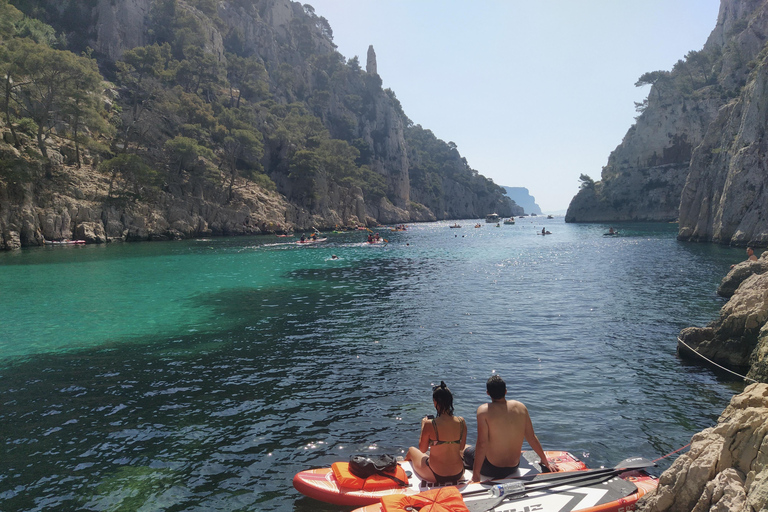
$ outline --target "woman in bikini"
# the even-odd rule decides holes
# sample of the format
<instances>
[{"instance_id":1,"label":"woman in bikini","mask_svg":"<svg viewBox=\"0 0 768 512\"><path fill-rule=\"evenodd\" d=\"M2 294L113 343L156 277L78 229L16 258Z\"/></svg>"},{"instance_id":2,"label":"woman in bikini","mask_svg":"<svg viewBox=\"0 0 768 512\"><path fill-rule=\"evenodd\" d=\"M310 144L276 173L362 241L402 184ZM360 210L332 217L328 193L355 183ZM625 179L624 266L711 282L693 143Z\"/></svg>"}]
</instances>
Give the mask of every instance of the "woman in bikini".
<instances>
[{"instance_id":1,"label":"woman in bikini","mask_svg":"<svg viewBox=\"0 0 768 512\"><path fill-rule=\"evenodd\" d=\"M463 478L464 466L462 455L466 442L467 432L465 421L462 417L453 415L453 397L451 392L442 380L440 385L433 388L433 401L437 414L435 418L427 417L422 420L419 447L410 447L404 460L410 460L416 473L424 480L436 483L455 483Z\"/></svg>"}]
</instances>

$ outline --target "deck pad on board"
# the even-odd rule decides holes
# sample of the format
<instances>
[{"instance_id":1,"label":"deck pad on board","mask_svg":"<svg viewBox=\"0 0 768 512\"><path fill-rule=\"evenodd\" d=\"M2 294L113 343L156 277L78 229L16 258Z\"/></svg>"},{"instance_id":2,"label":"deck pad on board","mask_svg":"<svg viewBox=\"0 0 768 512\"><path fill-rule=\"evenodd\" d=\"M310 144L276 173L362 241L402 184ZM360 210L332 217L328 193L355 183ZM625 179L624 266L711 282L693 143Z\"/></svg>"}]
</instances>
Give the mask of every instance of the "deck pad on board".
<instances>
[{"instance_id":1,"label":"deck pad on board","mask_svg":"<svg viewBox=\"0 0 768 512\"><path fill-rule=\"evenodd\" d=\"M538 491L534 490L504 498L498 498L487 495L465 497L465 503L470 512L485 512L491 510L495 512L516 512L529 511L568 512L586 509L619 501L637 492L638 488L634 483L615 476L611 478L602 478L598 477L578 483L560 485L549 489ZM549 475L538 475L526 483L540 482L545 483L547 479L541 479L537 477Z\"/></svg>"}]
</instances>

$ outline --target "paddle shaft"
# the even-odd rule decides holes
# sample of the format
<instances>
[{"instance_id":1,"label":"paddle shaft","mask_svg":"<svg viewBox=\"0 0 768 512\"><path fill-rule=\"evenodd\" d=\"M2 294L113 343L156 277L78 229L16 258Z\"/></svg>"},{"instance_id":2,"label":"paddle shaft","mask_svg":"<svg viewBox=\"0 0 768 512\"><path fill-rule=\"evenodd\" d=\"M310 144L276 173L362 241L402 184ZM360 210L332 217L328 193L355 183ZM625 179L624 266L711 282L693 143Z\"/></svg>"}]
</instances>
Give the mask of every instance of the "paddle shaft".
<instances>
[{"instance_id":1,"label":"paddle shaft","mask_svg":"<svg viewBox=\"0 0 768 512\"><path fill-rule=\"evenodd\" d=\"M606 479L624 472L633 470L642 469L656 465L647 459L629 459L620 463L619 467L609 468L602 468L591 470L570 472L566 474L559 475L556 473L544 474L551 475L537 481L519 479L524 483L526 492L530 492L575 483L582 483L594 479ZM473 491L462 493L465 496L480 495L489 491L489 489ZM503 484L504 482L489 481L493 485ZM637 462L630 462L630 460L634 460Z\"/></svg>"}]
</instances>

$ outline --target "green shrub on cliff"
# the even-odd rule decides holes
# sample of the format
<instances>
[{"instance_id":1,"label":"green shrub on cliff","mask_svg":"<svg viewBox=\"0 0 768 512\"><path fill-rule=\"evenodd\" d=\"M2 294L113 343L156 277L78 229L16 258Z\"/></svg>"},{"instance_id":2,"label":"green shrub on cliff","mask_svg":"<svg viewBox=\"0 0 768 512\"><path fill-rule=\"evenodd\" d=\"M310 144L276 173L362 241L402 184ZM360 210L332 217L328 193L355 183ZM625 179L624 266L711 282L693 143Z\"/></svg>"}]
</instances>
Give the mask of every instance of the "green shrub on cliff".
<instances>
[{"instance_id":1,"label":"green shrub on cliff","mask_svg":"<svg viewBox=\"0 0 768 512\"><path fill-rule=\"evenodd\" d=\"M128 194L135 199L143 197L146 191L158 191L163 182L162 175L155 169L148 165L137 155L127 154L122 154L104 161L98 167L99 171L110 176L108 195L109 199Z\"/></svg>"},{"instance_id":2,"label":"green shrub on cliff","mask_svg":"<svg viewBox=\"0 0 768 512\"><path fill-rule=\"evenodd\" d=\"M47 159L47 138L52 137L73 140L76 147L78 165L80 161L80 145L84 138L84 132L90 132L91 136L110 133L110 126L104 122L102 102L98 99L102 89L102 78L93 59L85 56L77 56L67 51L57 50L26 37L13 37L0 48L0 74L3 78L3 94L0 100L5 123L10 129L14 145L19 148L23 145L16 132L15 127L21 118L30 118L38 128L35 135L40 153Z\"/></svg>"}]
</instances>

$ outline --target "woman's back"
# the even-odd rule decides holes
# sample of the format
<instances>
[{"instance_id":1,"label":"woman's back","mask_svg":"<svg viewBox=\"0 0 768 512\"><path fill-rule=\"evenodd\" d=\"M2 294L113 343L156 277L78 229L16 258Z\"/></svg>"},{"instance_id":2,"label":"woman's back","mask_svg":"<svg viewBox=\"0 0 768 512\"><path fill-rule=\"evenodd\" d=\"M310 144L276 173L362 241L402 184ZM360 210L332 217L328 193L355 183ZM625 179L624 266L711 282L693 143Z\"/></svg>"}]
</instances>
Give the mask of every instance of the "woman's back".
<instances>
[{"instance_id":1,"label":"woman's back","mask_svg":"<svg viewBox=\"0 0 768 512\"><path fill-rule=\"evenodd\" d=\"M429 465L437 474L455 474L464 465L461 455L466 442L466 425L463 417L443 414L431 421L432 432L429 433L429 444L430 448Z\"/></svg>"}]
</instances>

